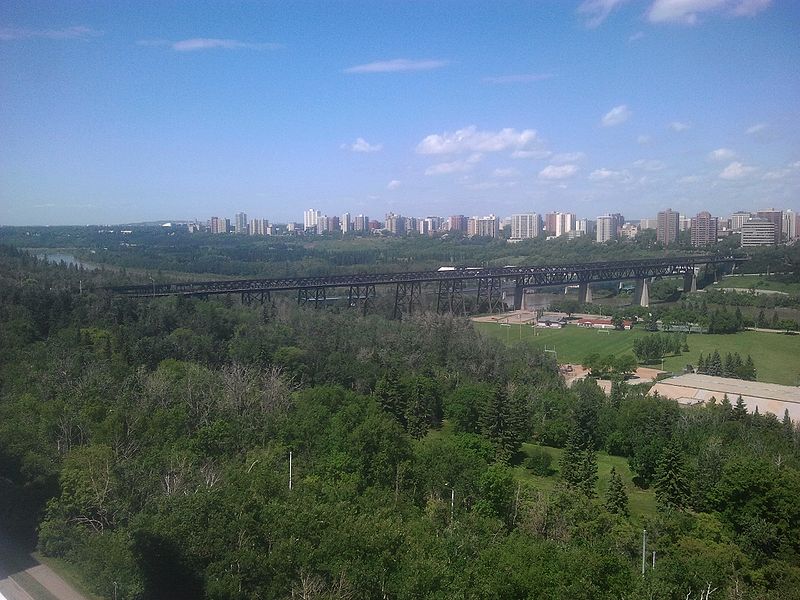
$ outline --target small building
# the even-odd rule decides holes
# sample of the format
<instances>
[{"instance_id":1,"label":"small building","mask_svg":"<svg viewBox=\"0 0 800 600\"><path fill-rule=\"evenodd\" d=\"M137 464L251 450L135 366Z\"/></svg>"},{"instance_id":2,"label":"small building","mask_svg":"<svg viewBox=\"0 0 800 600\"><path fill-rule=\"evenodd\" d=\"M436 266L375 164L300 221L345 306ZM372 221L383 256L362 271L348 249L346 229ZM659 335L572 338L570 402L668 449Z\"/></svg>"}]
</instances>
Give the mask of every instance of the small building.
<instances>
[{"instance_id":1,"label":"small building","mask_svg":"<svg viewBox=\"0 0 800 600\"><path fill-rule=\"evenodd\" d=\"M602 329L615 329L611 317L589 317L580 319L576 324L580 327ZM623 320L623 329L628 330L632 329L632 321L628 320Z\"/></svg>"},{"instance_id":2,"label":"small building","mask_svg":"<svg viewBox=\"0 0 800 600\"><path fill-rule=\"evenodd\" d=\"M790 418L795 421L800 420L800 387L789 386L690 373L665 379L658 382L650 389L650 395L658 394L663 397L673 400L685 405L703 404L714 399L717 403L721 403L726 394L731 404L735 404L740 396L751 414L757 409L762 414L769 412L781 419L788 409Z\"/></svg>"},{"instance_id":3,"label":"small building","mask_svg":"<svg viewBox=\"0 0 800 600\"><path fill-rule=\"evenodd\" d=\"M543 315L538 318L536 322L536 326L540 327L555 328L562 328L566 326L566 318L552 315Z\"/></svg>"}]
</instances>

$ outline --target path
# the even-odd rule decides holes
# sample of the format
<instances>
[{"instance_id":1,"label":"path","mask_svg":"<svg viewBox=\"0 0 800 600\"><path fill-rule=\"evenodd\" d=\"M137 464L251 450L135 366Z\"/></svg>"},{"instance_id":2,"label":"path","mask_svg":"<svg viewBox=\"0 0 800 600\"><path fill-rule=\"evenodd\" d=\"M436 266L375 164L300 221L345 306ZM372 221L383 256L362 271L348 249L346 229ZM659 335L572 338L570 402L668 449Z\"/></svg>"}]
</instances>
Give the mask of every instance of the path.
<instances>
[{"instance_id":1,"label":"path","mask_svg":"<svg viewBox=\"0 0 800 600\"><path fill-rule=\"evenodd\" d=\"M85 596L79 593L50 568L42 564L30 555L16 546L8 539L0 536L0 600L87 600Z\"/></svg>"}]
</instances>

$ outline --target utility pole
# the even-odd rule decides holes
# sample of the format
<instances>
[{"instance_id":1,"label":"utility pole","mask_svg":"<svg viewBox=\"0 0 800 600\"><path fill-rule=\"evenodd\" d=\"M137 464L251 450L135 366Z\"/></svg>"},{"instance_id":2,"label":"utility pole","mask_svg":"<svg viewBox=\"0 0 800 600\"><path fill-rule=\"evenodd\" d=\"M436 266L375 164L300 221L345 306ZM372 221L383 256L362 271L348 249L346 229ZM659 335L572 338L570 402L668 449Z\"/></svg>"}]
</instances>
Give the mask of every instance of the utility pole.
<instances>
[{"instance_id":1,"label":"utility pole","mask_svg":"<svg viewBox=\"0 0 800 600\"><path fill-rule=\"evenodd\" d=\"M292 479L292 451L289 451L289 471L288 488L291 492L293 484Z\"/></svg>"},{"instance_id":2,"label":"utility pole","mask_svg":"<svg viewBox=\"0 0 800 600\"><path fill-rule=\"evenodd\" d=\"M643 529L642 546L642 578L645 574L646 564L646 548L647 534L646 529Z\"/></svg>"}]
</instances>

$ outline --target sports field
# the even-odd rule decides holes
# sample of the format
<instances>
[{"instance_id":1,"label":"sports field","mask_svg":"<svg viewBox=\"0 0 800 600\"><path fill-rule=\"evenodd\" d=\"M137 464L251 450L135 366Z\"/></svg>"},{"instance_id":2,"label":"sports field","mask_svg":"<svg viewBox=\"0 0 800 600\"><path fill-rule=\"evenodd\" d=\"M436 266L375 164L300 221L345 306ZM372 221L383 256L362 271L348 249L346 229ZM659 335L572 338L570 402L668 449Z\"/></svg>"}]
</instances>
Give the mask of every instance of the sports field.
<instances>
[{"instance_id":1,"label":"sports field","mask_svg":"<svg viewBox=\"0 0 800 600\"><path fill-rule=\"evenodd\" d=\"M742 288L746 290L753 289L783 292L790 294L800 294L800 283L789 283L778 281L771 277L762 275L742 275L740 276L730 276L724 277L722 281L713 285L712 288Z\"/></svg>"},{"instance_id":2,"label":"sports field","mask_svg":"<svg viewBox=\"0 0 800 600\"><path fill-rule=\"evenodd\" d=\"M664 369L681 373L687 362L696 365L700 353L706 355L718 348L721 354L738 352L744 358L751 355L756 366L758 381L792 385L800 385L800 335L792 336L776 333L746 331L731 335L711 334L692 334L688 336L689 352L678 356L667 356L664 361ZM477 323L473 325L483 334L496 337L510 344L525 343L555 351L559 362L579 363L588 355L598 353L602 355L632 352L633 340L637 337L652 334L642 330L625 331L588 329L570 325L563 329L535 329L526 325L512 325L508 327L495 323Z\"/></svg>"}]
</instances>

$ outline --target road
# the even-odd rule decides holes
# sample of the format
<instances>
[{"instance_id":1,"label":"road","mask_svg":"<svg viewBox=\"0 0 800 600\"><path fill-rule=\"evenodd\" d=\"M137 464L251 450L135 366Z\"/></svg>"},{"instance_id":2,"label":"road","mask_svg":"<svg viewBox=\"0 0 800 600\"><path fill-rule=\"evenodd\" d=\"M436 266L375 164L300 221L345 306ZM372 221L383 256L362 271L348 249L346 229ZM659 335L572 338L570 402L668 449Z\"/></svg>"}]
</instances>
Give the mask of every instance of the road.
<instances>
[{"instance_id":1,"label":"road","mask_svg":"<svg viewBox=\"0 0 800 600\"><path fill-rule=\"evenodd\" d=\"M17 547L7 538L0 537L0 600L88 600L85 596L79 593L50 568L42 564L30 555Z\"/></svg>"}]
</instances>

